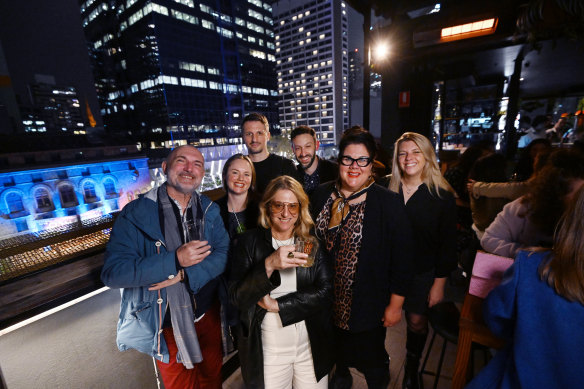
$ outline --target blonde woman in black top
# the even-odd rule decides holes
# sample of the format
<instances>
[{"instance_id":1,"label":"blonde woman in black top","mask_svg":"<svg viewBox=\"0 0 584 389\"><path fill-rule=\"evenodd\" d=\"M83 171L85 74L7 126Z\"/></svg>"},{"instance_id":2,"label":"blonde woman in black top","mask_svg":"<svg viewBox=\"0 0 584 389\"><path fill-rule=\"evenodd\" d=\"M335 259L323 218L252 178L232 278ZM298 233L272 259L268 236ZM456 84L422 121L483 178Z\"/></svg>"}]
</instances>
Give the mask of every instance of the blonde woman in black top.
<instances>
[{"instance_id":1,"label":"blonde woman in black top","mask_svg":"<svg viewBox=\"0 0 584 389\"><path fill-rule=\"evenodd\" d=\"M407 329L407 349L405 373L402 388L415 389L420 387L418 370L419 362L425 344L428 331L427 309L441 302L443 298L446 279L449 274L456 266L456 207L452 188L441 175L434 150L429 140L418 133L406 132L395 142L392 173L389 189L401 195L413 228L415 245L414 254L415 276L405 296L404 309L406 313Z\"/></svg>"}]
</instances>

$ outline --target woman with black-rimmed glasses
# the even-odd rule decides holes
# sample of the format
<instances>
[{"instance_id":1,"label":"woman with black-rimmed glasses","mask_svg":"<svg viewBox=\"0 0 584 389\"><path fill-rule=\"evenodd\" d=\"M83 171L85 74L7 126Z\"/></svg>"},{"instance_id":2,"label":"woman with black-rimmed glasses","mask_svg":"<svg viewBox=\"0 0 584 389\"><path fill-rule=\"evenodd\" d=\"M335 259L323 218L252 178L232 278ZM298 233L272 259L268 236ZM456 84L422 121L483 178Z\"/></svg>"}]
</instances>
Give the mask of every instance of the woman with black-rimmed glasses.
<instances>
[{"instance_id":1,"label":"woman with black-rimmed glasses","mask_svg":"<svg viewBox=\"0 0 584 389\"><path fill-rule=\"evenodd\" d=\"M326 389L328 385L328 374L332 366L330 316L332 300L332 273L326 252L319 247L313 265L308 267L305 254L295 251L294 239L312 240L311 231L314 224L310 215L308 198L299 182L287 175L273 179L266 189L260 205L259 228L248 231L241 235L235 249L229 290L231 299L239 311L240 325L238 329L239 352L243 378L247 388L271 388Z\"/></svg>"},{"instance_id":2,"label":"woman with black-rimmed glasses","mask_svg":"<svg viewBox=\"0 0 584 389\"><path fill-rule=\"evenodd\" d=\"M339 181L321 185L312 195L313 213L316 220L316 234L332 257L334 265L334 297L333 308L335 372L331 383L333 388L350 388L352 380L348 368L355 367L363 373L369 388L386 388L389 381L389 358L385 346L386 327L395 326L400 320L404 296L413 273L411 253L413 249L411 228L403 204L398 195L374 183L372 168L376 147L373 135L361 128L352 128L345 132L339 144Z\"/></svg>"}]
</instances>

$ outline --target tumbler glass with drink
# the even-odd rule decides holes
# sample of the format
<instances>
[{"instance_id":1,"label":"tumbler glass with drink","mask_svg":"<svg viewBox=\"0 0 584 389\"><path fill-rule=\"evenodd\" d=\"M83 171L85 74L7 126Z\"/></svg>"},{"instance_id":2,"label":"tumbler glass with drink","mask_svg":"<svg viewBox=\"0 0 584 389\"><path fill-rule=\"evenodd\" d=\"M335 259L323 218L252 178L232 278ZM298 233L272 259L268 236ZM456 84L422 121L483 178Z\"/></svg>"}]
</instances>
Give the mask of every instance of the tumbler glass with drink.
<instances>
[{"instance_id":1,"label":"tumbler glass with drink","mask_svg":"<svg viewBox=\"0 0 584 389\"><path fill-rule=\"evenodd\" d=\"M305 267L309 267L313 266L317 250L318 250L318 243L316 239L311 237L312 238L305 239L301 238L297 238L295 242L295 252L304 253L309 255L306 259L307 263L300 266Z\"/></svg>"}]
</instances>

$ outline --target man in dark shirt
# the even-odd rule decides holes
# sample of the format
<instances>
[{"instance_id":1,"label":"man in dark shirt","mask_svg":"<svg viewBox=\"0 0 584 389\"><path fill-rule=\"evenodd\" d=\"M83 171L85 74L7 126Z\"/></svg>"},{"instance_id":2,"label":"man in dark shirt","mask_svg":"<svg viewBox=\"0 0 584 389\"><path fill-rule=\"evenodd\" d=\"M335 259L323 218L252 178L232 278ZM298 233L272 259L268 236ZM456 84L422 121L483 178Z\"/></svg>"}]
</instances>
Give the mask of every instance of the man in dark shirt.
<instances>
[{"instance_id":1,"label":"man in dark shirt","mask_svg":"<svg viewBox=\"0 0 584 389\"><path fill-rule=\"evenodd\" d=\"M274 178L283 175L288 175L296 178L297 170L292 161L284 157L269 153L267 143L270 138L269 125L267 118L263 115L259 113L250 113L243 119L242 126L242 138L248 150L248 155L252 161L256 172L256 192L262 195L269 182Z\"/></svg>"},{"instance_id":2,"label":"man in dark shirt","mask_svg":"<svg viewBox=\"0 0 584 389\"><path fill-rule=\"evenodd\" d=\"M307 194L311 194L318 185L325 182L338 179L338 166L336 163L319 158L315 153L319 148L319 143L316 137L315 130L307 126L298 126L291 133L292 149L299 163L298 170L298 178Z\"/></svg>"}]
</instances>

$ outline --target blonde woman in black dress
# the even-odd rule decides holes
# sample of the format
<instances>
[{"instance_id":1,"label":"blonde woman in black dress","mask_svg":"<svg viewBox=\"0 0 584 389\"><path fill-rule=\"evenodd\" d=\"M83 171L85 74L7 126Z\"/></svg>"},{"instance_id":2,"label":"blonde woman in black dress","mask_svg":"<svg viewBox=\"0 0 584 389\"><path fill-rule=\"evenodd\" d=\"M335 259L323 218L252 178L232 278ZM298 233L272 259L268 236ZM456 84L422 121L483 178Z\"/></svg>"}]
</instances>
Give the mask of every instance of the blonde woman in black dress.
<instances>
[{"instance_id":1,"label":"blonde woman in black dress","mask_svg":"<svg viewBox=\"0 0 584 389\"><path fill-rule=\"evenodd\" d=\"M392 173L389 189L401 195L413 228L415 244L414 254L415 276L405 296L404 308L407 322L406 363L402 388L415 389L420 387L418 368L421 355L425 344L428 331L428 323L427 310L441 301L444 295L444 288L448 275L457 266L456 247L456 206L452 188L441 175L434 150L429 140L418 133L406 132L395 142Z\"/></svg>"}]
</instances>

